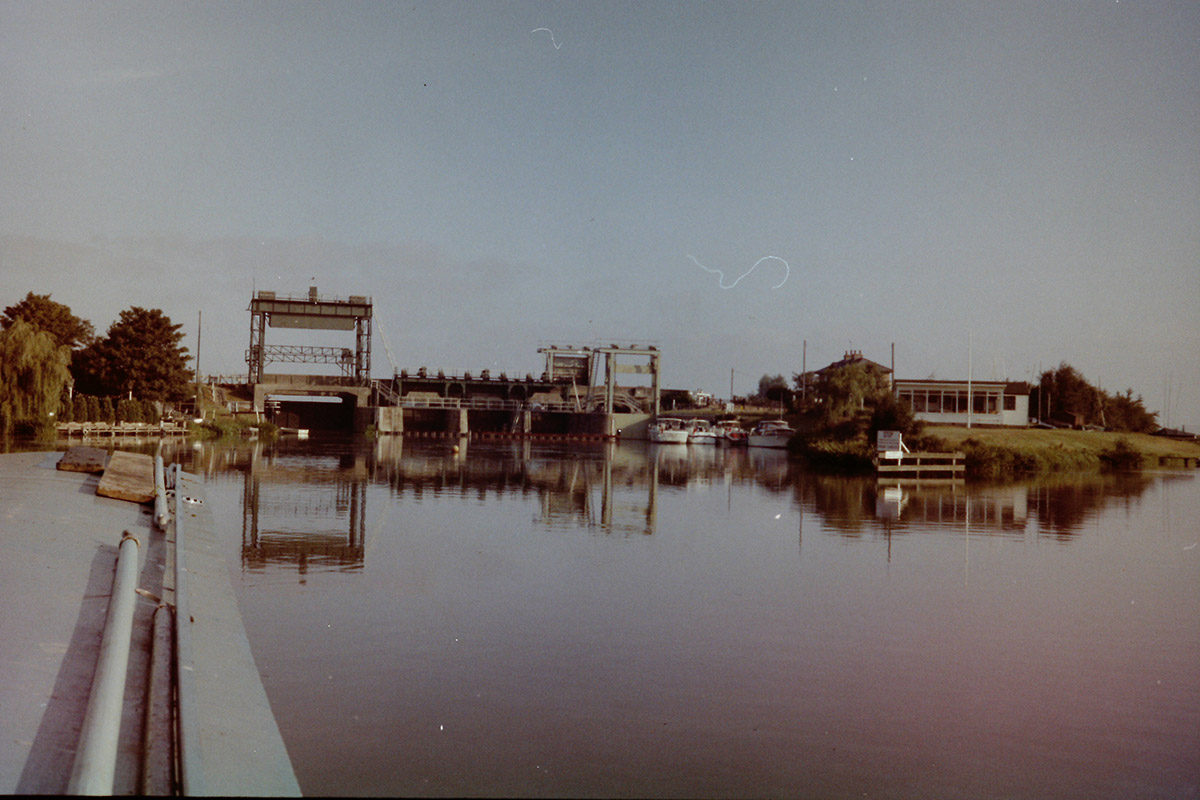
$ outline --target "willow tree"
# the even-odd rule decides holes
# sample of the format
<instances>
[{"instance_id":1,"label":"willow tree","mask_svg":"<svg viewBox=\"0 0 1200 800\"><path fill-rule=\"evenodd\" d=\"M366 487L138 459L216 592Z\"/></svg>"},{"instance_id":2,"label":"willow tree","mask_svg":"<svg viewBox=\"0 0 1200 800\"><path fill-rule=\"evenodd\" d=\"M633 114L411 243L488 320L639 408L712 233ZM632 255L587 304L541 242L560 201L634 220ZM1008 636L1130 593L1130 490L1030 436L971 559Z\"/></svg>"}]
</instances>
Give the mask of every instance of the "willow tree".
<instances>
[{"instance_id":1,"label":"willow tree","mask_svg":"<svg viewBox=\"0 0 1200 800\"><path fill-rule=\"evenodd\" d=\"M68 346L60 345L54 336L19 318L0 331L0 432L8 434L18 427L40 429L52 422L52 415L57 412L64 387L70 379L71 350Z\"/></svg>"}]
</instances>

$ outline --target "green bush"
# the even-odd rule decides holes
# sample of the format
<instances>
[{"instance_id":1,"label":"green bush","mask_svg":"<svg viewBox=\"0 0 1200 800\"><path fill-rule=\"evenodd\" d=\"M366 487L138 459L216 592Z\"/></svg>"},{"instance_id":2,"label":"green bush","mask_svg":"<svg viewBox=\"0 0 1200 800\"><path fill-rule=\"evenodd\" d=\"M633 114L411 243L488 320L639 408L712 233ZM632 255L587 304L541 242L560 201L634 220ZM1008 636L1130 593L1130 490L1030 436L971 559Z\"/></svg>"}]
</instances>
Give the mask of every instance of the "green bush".
<instances>
[{"instance_id":1,"label":"green bush","mask_svg":"<svg viewBox=\"0 0 1200 800\"><path fill-rule=\"evenodd\" d=\"M973 438L967 438L960 447L965 455L966 476L970 478L981 479L994 479L1023 476L1046 472L1093 471L1099 468L1100 463L1096 456L1081 450L1058 448L1032 450L1024 448L983 443Z\"/></svg>"},{"instance_id":2,"label":"green bush","mask_svg":"<svg viewBox=\"0 0 1200 800\"><path fill-rule=\"evenodd\" d=\"M843 440L827 436L810 437L796 436L789 443L789 451L800 455L814 468L843 472L869 472L874 469L873 452L866 442L860 439Z\"/></svg>"},{"instance_id":3,"label":"green bush","mask_svg":"<svg viewBox=\"0 0 1200 800\"><path fill-rule=\"evenodd\" d=\"M278 428L275 424L265 420L257 421L248 417L233 417L219 416L201 423L196 429L211 438L242 438L246 429L251 428L257 428L260 439L274 439L278 434Z\"/></svg>"},{"instance_id":4,"label":"green bush","mask_svg":"<svg viewBox=\"0 0 1200 800\"><path fill-rule=\"evenodd\" d=\"M1107 470L1133 470L1140 469L1142 465L1142 455L1124 438L1120 438L1111 446L1100 452L1099 457L1102 467Z\"/></svg>"}]
</instances>

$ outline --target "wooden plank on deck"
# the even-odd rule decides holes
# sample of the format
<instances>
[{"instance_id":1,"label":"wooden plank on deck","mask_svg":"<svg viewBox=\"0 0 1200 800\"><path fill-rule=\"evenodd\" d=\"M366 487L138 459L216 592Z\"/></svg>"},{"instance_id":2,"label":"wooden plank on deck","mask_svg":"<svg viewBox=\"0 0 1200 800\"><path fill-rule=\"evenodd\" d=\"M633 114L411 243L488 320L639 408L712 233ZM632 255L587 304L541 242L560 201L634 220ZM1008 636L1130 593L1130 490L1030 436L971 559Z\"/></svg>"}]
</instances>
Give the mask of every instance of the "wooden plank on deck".
<instances>
[{"instance_id":1,"label":"wooden plank on deck","mask_svg":"<svg viewBox=\"0 0 1200 800\"><path fill-rule=\"evenodd\" d=\"M97 495L140 503L151 502L155 497L154 472L154 461L150 455L118 451L113 454L97 488Z\"/></svg>"},{"instance_id":2,"label":"wooden plank on deck","mask_svg":"<svg viewBox=\"0 0 1200 800\"><path fill-rule=\"evenodd\" d=\"M57 470L91 473L104 472L108 458L108 454L106 450L99 448L83 446L73 446L66 451L57 464Z\"/></svg>"}]
</instances>

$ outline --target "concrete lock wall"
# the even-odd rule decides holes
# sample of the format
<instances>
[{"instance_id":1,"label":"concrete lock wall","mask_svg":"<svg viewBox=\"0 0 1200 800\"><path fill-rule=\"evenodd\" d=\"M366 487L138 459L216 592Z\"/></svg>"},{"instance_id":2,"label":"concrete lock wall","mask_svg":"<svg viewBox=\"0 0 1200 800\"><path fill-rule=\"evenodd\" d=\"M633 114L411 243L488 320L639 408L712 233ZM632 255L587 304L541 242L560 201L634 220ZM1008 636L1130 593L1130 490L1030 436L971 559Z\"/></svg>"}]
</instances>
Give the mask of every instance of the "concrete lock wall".
<instances>
[{"instance_id":1,"label":"concrete lock wall","mask_svg":"<svg viewBox=\"0 0 1200 800\"><path fill-rule=\"evenodd\" d=\"M378 434L402 434L404 429L403 420L403 409L399 407L373 407L370 411L374 412L374 425Z\"/></svg>"}]
</instances>

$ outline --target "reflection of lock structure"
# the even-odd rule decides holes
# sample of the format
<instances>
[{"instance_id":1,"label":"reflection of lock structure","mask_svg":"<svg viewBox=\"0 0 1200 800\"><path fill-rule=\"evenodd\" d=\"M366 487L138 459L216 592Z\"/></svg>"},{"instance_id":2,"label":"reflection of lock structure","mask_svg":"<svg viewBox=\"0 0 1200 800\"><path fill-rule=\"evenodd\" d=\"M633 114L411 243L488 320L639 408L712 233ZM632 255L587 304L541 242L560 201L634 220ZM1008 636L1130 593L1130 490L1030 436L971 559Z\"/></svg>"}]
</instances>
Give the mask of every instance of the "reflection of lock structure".
<instances>
[{"instance_id":1,"label":"reflection of lock structure","mask_svg":"<svg viewBox=\"0 0 1200 800\"><path fill-rule=\"evenodd\" d=\"M364 548L368 470L362 457L330 457L326 465L315 464L312 455L275 454L269 462L256 456L244 474L243 499L242 564L249 569L262 569L271 564L294 564L301 576L313 570L361 569L365 558ZM312 479L317 473L323 476L318 482Z\"/></svg>"}]
</instances>

